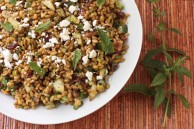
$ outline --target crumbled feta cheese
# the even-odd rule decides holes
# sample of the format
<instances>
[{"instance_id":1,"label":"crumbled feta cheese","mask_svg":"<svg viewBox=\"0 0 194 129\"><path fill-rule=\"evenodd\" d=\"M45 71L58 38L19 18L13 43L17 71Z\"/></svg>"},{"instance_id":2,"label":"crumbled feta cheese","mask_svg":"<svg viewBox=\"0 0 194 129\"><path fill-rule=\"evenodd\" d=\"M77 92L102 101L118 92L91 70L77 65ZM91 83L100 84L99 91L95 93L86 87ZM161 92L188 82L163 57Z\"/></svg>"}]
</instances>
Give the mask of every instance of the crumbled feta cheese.
<instances>
[{"instance_id":1,"label":"crumbled feta cheese","mask_svg":"<svg viewBox=\"0 0 194 129\"><path fill-rule=\"evenodd\" d=\"M27 56L27 63L28 65L31 61L31 56Z\"/></svg>"},{"instance_id":2,"label":"crumbled feta cheese","mask_svg":"<svg viewBox=\"0 0 194 129\"><path fill-rule=\"evenodd\" d=\"M18 61L19 58L17 54L15 52L13 55L13 59L17 61Z\"/></svg>"},{"instance_id":3,"label":"crumbled feta cheese","mask_svg":"<svg viewBox=\"0 0 194 129\"><path fill-rule=\"evenodd\" d=\"M81 16L76 17L81 20L82 19L84 19L84 17L80 15Z\"/></svg>"},{"instance_id":4,"label":"crumbled feta cheese","mask_svg":"<svg viewBox=\"0 0 194 129\"><path fill-rule=\"evenodd\" d=\"M75 6L71 5L69 8L69 12L72 13L73 13L77 10L79 9Z\"/></svg>"},{"instance_id":5,"label":"crumbled feta cheese","mask_svg":"<svg viewBox=\"0 0 194 129\"><path fill-rule=\"evenodd\" d=\"M28 32L28 35L32 37L33 39L36 38L36 35L34 30L30 31L32 32Z\"/></svg>"},{"instance_id":6,"label":"crumbled feta cheese","mask_svg":"<svg viewBox=\"0 0 194 129\"><path fill-rule=\"evenodd\" d=\"M53 44L57 43L56 44L59 42L58 41L55 37L51 37L53 38L49 39L49 42Z\"/></svg>"},{"instance_id":7,"label":"crumbled feta cheese","mask_svg":"<svg viewBox=\"0 0 194 129\"><path fill-rule=\"evenodd\" d=\"M56 2L54 3L56 7L59 7L61 3L60 2Z\"/></svg>"},{"instance_id":8,"label":"crumbled feta cheese","mask_svg":"<svg viewBox=\"0 0 194 129\"><path fill-rule=\"evenodd\" d=\"M70 25L70 22L68 20L64 20L60 22L59 25L61 27L66 27Z\"/></svg>"},{"instance_id":9,"label":"crumbled feta cheese","mask_svg":"<svg viewBox=\"0 0 194 129\"><path fill-rule=\"evenodd\" d=\"M62 59L62 62L65 66L66 64L66 60L64 59Z\"/></svg>"},{"instance_id":10,"label":"crumbled feta cheese","mask_svg":"<svg viewBox=\"0 0 194 129\"><path fill-rule=\"evenodd\" d=\"M106 28L100 25L99 25L97 26L96 27L96 28L103 29L104 29Z\"/></svg>"},{"instance_id":11,"label":"crumbled feta cheese","mask_svg":"<svg viewBox=\"0 0 194 129\"><path fill-rule=\"evenodd\" d=\"M93 28L92 30L91 25L88 21L84 20L83 19L84 26L83 27L84 31L93 31Z\"/></svg>"},{"instance_id":12,"label":"crumbled feta cheese","mask_svg":"<svg viewBox=\"0 0 194 129\"><path fill-rule=\"evenodd\" d=\"M55 63L61 63L62 61L58 56L57 59L56 58Z\"/></svg>"},{"instance_id":13,"label":"crumbled feta cheese","mask_svg":"<svg viewBox=\"0 0 194 129\"><path fill-rule=\"evenodd\" d=\"M54 47L54 44L49 42L47 42L44 46L43 44L43 48L47 48Z\"/></svg>"},{"instance_id":14,"label":"crumbled feta cheese","mask_svg":"<svg viewBox=\"0 0 194 129\"><path fill-rule=\"evenodd\" d=\"M31 51L27 52L27 55L33 56L35 54Z\"/></svg>"},{"instance_id":15,"label":"crumbled feta cheese","mask_svg":"<svg viewBox=\"0 0 194 129\"><path fill-rule=\"evenodd\" d=\"M77 2L79 0L69 0L72 2Z\"/></svg>"},{"instance_id":16,"label":"crumbled feta cheese","mask_svg":"<svg viewBox=\"0 0 194 129\"><path fill-rule=\"evenodd\" d=\"M96 26L97 24L97 20L94 20L92 23L93 26Z\"/></svg>"},{"instance_id":17,"label":"crumbled feta cheese","mask_svg":"<svg viewBox=\"0 0 194 129\"><path fill-rule=\"evenodd\" d=\"M1 10L6 10L6 6L1 6Z\"/></svg>"},{"instance_id":18,"label":"crumbled feta cheese","mask_svg":"<svg viewBox=\"0 0 194 129\"><path fill-rule=\"evenodd\" d=\"M68 5L64 3L64 6L67 7L68 7Z\"/></svg>"},{"instance_id":19,"label":"crumbled feta cheese","mask_svg":"<svg viewBox=\"0 0 194 129\"><path fill-rule=\"evenodd\" d=\"M85 79L85 83L88 83L90 81L87 79Z\"/></svg>"},{"instance_id":20,"label":"crumbled feta cheese","mask_svg":"<svg viewBox=\"0 0 194 129\"><path fill-rule=\"evenodd\" d=\"M85 74L88 79L88 80L92 81L93 73L88 71L87 70L86 74Z\"/></svg>"},{"instance_id":21,"label":"crumbled feta cheese","mask_svg":"<svg viewBox=\"0 0 194 129\"><path fill-rule=\"evenodd\" d=\"M102 80L103 79L102 76L97 76L96 79L98 80Z\"/></svg>"},{"instance_id":22,"label":"crumbled feta cheese","mask_svg":"<svg viewBox=\"0 0 194 129\"><path fill-rule=\"evenodd\" d=\"M96 51L94 50L92 50L89 54L89 58L95 58L97 55Z\"/></svg>"},{"instance_id":23,"label":"crumbled feta cheese","mask_svg":"<svg viewBox=\"0 0 194 129\"><path fill-rule=\"evenodd\" d=\"M4 38L2 37L4 36L0 35L0 39Z\"/></svg>"},{"instance_id":24,"label":"crumbled feta cheese","mask_svg":"<svg viewBox=\"0 0 194 129\"><path fill-rule=\"evenodd\" d=\"M37 64L40 68L41 67L42 61L42 59L40 57L38 61L37 60Z\"/></svg>"},{"instance_id":25,"label":"crumbled feta cheese","mask_svg":"<svg viewBox=\"0 0 194 129\"><path fill-rule=\"evenodd\" d=\"M41 35L42 37L46 36L46 33L44 31Z\"/></svg>"},{"instance_id":26,"label":"crumbled feta cheese","mask_svg":"<svg viewBox=\"0 0 194 129\"><path fill-rule=\"evenodd\" d=\"M88 58L88 53L86 56L82 57L82 58L83 63L81 64L86 65L87 64L89 59Z\"/></svg>"},{"instance_id":27,"label":"crumbled feta cheese","mask_svg":"<svg viewBox=\"0 0 194 129\"><path fill-rule=\"evenodd\" d=\"M0 59L0 63L3 63L3 60Z\"/></svg>"},{"instance_id":28,"label":"crumbled feta cheese","mask_svg":"<svg viewBox=\"0 0 194 129\"><path fill-rule=\"evenodd\" d=\"M27 16L26 18L23 19L23 22L26 23L30 20Z\"/></svg>"},{"instance_id":29,"label":"crumbled feta cheese","mask_svg":"<svg viewBox=\"0 0 194 129\"><path fill-rule=\"evenodd\" d=\"M70 39L70 35L69 37L70 32L67 30L69 29L63 28L63 32L61 33L60 34L61 39L64 41L66 41Z\"/></svg>"},{"instance_id":30,"label":"crumbled feta cheese","mask_svg":"<svg viewBox=\"0 0 194 129\"><path fill-rule=\"evenodd\" d=\"M52 56L51 59L53 61L57 59L57 56Z\"/></svg>"},{"instance_id":31,"label":"crumbled feta cheese","mask_svg":"<svg viewBox=\"0 0 194 129\"><path fill-rule=\"evenodd\" d=\"M17 66L22 63L22 60L20 60L14 64L18 65Z\"/></svg>"},{"instance_id":32,"label":"crumbled feta cheese","mask_svg":"<svg viewBox=\"0 0 194 129\"><path fill-rule=\"evenodd\" d=\"M4 59L4 63L5 67L10 68L12 68L11 60L12 62L12 56L11 52L7 49L4 50L0 52L3 54Z\"/></svg>"},{"instance_id":33,"label":"crumbled feta cheese","mask_svg":"<svg viewBox=\"0 0 194 129\"><path fill-rule=\"evenodd\" d=\"M30 25L28 24L23 23L25 24L20 24L21 27L28 27Z\"/></svg>"},{"instance_id":34,"label":"crumbled feta cheese","mask_svg":"<svg viewBox=\"0 0 194 129\"><path fill-rule=\"evenodd\" d=\"M18 6L24 1L17 1L16 4L16 6Z\"/></svg>"},{"instance_id":35,"label":"crumbled feta cheese","mask_svg":"<svg viewBox=\"0 0 194 129\"><path fill-rule=\"evenodd\" d=\"M89 45L91 42L91 40L87 40L86 44Z\"/></svg>"}]
</instances>

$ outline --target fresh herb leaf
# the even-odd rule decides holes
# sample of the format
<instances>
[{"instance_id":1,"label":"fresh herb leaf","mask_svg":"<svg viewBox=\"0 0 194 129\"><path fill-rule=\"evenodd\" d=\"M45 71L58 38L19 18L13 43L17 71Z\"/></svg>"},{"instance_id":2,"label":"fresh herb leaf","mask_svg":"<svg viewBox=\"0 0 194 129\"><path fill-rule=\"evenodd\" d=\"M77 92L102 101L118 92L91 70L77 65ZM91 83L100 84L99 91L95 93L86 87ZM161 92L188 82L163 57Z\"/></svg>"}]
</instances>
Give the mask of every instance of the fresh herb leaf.
<instances>
[{"instance_id":1,"label":"fresh herb leaf","mask_svg":"<svg viewBox=\"0 0 194 129\"><path fill-rule=\"evenodd\" d=\"M154 78L151 84L151 86L158 86L162 84L166 81L166 76L162 73L158 73Z\"/></svg>"},{"instance_id":2,"label":"fresh herb leaf","mask_svg":"<svg viewBox=\"0 0 194 129\"><path fill-rule=\"evenodd\" d=\"M77 29L82 30L83 30L83 24L78 24L77 27Z\"/></svg>"},{"instance_id":3,"label":"fresh herb leaf","mask_svg":"<svg viewBox=\"0 0 194 129\"><path fill-rule=\"evenodd\" d=\"M143 62L142 60L143 64L153 58L153 56L154 56L163 52L163 50L160 46L159 48L153 49L148 51L144 57Z\"/></svg>"},{"instance_id":4,"label":"fresh herb leaf","mask_svg":"<svg viewBox=\"0 0 194 129\"><path fill-rule=\"evenodd\" d=\"M74 70L76 69L78 63L81 58L81 54L82 56L80 49L79 51L78 49L74 51L72 62Z\"/></svg>"},{"instance_id":5,"label":"fresh herb leaf","mask_svg":"<svg viewBox=\"0 0 194 129\"><path fill-rule=\"evenodd\" d=\"M173 60L170 54L169 54L165 51L163 51L164 55L171 64L173 63Z\"/></svg>"},{"instance_id":6,"label":"fresh herb leaf","mask_svg":"<svg viewBox=\"0 0 194 129\"><path fill-rule=\"evenodd\" d=\"M175 69L176 72L182 74L180 75L185 75L191 78L192 78L192 74L191 73L186 67L182 66L179 67Z\"/></svg>"},{"instance_id":7,"label":"fresh herb leaf","mask_svg":"<svg viewBox=\"0 0 194 129\"><path fill-rule=\"evenodd\" d=\"M146 86L147 85L141 84L132 84L127 87L123 89L127 92L135 92L140 93L146 96L152 96L152 92L151 89Z\"/></svg>"},{"instance_id":8,"label":"fresh herb leaf","mask_svg":"<svg viewBox=\"0 0 194 129\"><path fill-rule=\"evenodd\" d=\"M166 27L164 23L162 22L160 22L156 27L158 31L162 31L166 29Z\"/></svg>"},{"instance_id":9,"label":"fresh herb leaf","mask_svg":"<svg viewBox=\"0 0 194 129\"><path fill-rule=\"evenodd\" d=\"M178 96L182 103L186 108L190 108L190 104L189 103L183 95L179 94L178 95Z\"/></svg>"},{"instance_id":10,"label":"fresh herb leaf","mask_svg":"<svg viewBox=\"0 0 194 129\"><path fill-rule=\"evenodd\" d=\"M114 45L110 38L108 37L107 33L106 33L102 30L101 29L97 29L101 42L102 50L106 53L104 54L109 54L114 53Z\"/></svg>"},{"instance_id":11,"label":"fresh herb leaf","mask_svg":"<svg viewBox=\"0 0 194 129\"><path fill-rule=\"evenodd\" d=\"M182 32L179 30L175 28L167 28L167 30L174 32L180 35L182 35Z\"/></svg>"},{"instance_id":12,"label":"fresh herb leaf","mask_svg":"<svg viewBox=\"0 0 194 129\"><path fill-rule=\"evenodd\" d=\"M147 68L148 72L152 79L157 75L158 71L153 68Z\"/></svg>"},{"instance_id":13,"label":"fresh herb leaf","mask_svg":"<svg viewBox=\"0 0 194 129\"><path fill-rule=\"evenodd\" d=\"M7 88L7 84L9 80L7 77L3 77L1 81L0 91L1 90L5 90Z\"/></svg>"},{"instance_id":14,"label":"fresh herb leaf","mask_svg":"<svg viewBox=\"0 0 194 129\"><path fill-rule=\"evenodd\" d=\"M174 48L167 48L168 49L165 51L169 52L174 52L182 55L186 55L186 53L181 50Z\"/></svg>"},{"instance_id":15,"label":"fresh herb leaf","mask_svg":"<svg viewBox=\"0 0 194 129\"><path fill-rule=\"evenodd\" d=\"M101 6L105 4L106 0L97 0L96 3L97 1L97 6Z\"/></svg>"},{"instance_id":16,"label":"fresh herb leaf","mask_svg":"<svg viewBox=\"0 0 194 129\"><path fill-rule=\"evenodd\" d=\"M165 64L166 66L166 63L162 61L156 59L152 60L152 59L144 63L144 66L151 68L162 68Z\"/></svg>"},{"instance_id":17,"label":"fresh herb leaf","mask_svg":"<svg viewBox=\"0 0 194 129\"><path fill-rule=\"evenodd\" d=\"M32 5L31 0L26 0L27 4L26 7L31 7L31 3Z\"/></svg>"},{"instance_id":18,"label":"fresh herb leaf","mask_svg":"<svg viewBox=\"0 0 194 129\"><path fill-rule=\"evenodd\" d=\"M45 74L45 70L37 65L35 62L31 62L28 64L31 69L35 72L41 76L44 76Z\"/></svg>"},{"instance_id":19,"label":"fresh herb leaf","mask_svg":"<svg viewBox=\"0 0 194 129\"><path fill-rule=\"evenodd\" d=\"M50 27L51 23L49 20L48 22L46 22L42 24L41 24L37 27L35 28L35 32L41 32L48 29Z\"/></svg>"},{"instance_id":20,"label":"fresh herb leaf","mask_svg":"<svg viewBox=\"0 0 194 129\"><path fill-rule=\"evenodd\" d=\"M1 23L1 26L7 31L11 32L13 30L13 26L9 23Z\"/></svg>"},{"instance_id":21,"label":"fresh herb leaf","mask_svg":"<svg viewBox=\"0 0 194 129\"><path fill-rule=\"evenodd\" d=\"M10 0L8 1L12 4L16 4L17 0Z\"/></svg>"},{"instance_id":22,"label":"fresh herb leaf","mask_svg":"<svg viewBox=\"0 0 194 129\"><path fill-rule=\"evenodd\" d=\"M160 106L163 102L165 98L165 92L164 88L160 86L161 87L156 87L155 90L156 92L154 102L154 107L156 108Z\"/></svg>"}]
</instances>

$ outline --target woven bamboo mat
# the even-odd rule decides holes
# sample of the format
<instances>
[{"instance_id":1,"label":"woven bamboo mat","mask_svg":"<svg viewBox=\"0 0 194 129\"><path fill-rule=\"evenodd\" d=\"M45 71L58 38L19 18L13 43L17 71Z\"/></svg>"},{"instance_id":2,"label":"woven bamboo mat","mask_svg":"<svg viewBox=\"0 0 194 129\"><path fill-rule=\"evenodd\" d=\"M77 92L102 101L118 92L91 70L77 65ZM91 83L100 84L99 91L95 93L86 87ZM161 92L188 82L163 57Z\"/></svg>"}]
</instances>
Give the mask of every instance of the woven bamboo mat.
<instances>
[{"instance_id":1,"label":"woven bamboo mat","mask_svg":"<svg viewBox=\"0 0 194 129\"><path fill-rule=\"evenodd\" d=\"M156 110L153 107L153 102L150 98L146 98L142 95L130 93L131 94L126 94L121 91L114 99L105 106L94 113L86 117L76 121L64 124L56 125L51 125L47 126L37 125L30 124L17 121L0 114L0 129L157 129L161 128L163 117L163 112L161 108ZM193 67L194 65L194 0L163 0L160 2L161 8L165 10L168 14L165 19L168 23L169 27L175 27L179 28L183 33L183 37L177 36L176 34L166 33L169 35L168 39L171 39L170 46L182 49L191 57L191 61L186 62L186 67L192 70L193 77L194 75ZM173 82L176 87L176 91L184 93L186 97L191 103L191 108L188 110L183 107L179 100L173 99L174 104L172 106L173 110L173 114L171 118L167 120L167 129L194 129L194 79L185 78L184 86L182 86L176 82ZM144 36L143 47L140 59L142 58L146 51L154 46L149 43L145 37L151 31L154 24L154 20L151 11L151 7L149 3L144 0L135 0L139 8L142 18L144 30ZM128 83L138 82L142 82L149 83L149 79L145 71L139 63L131 78L129 79Z\"/></svg>"}]
</instances>

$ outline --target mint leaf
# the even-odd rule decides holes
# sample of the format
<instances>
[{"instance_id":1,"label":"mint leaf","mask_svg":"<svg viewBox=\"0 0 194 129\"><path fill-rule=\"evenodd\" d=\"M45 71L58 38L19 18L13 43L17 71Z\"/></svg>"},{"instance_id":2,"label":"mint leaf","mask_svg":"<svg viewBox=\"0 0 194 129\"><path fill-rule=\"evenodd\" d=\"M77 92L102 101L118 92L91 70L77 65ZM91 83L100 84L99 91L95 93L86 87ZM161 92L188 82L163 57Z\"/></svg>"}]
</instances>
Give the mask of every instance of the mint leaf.
<instances>
[{"instance_id":1,"label":"mint leaf","mask_svg":"<svg viewBox=\"0 0 194 129\"><path fill-rule=\"evenodd\" d=\"M1 25L6 31L10 31L9 32L13 30L13 26L9 23L1 23Z\"/></svg>"},{"instance_id":2,"label":"mint leaf","mask_svg":"<svg viewBox=\"0 0 194 129\"><path fill-rule=\"evenodd\" d=\"M166 29L166 28L165 24L161 21L156 27L158 31L162 31Z\"/></svg>"},{"instance_id":3,"label":"mint leaf","mask_svg":"<svg viewBox=\"0 0 194 129\"><path fill-rule=\"evenodd\" d=\"M181 50L174 48L167 48L167 50L166 51L170 52L174 52L182 55L186 55L186 53Z\"/></svg>"},{"instance_id":4,"label":"mint leaf","mask_svg":"<svg viewBox=\"0 0 194 129\"><path fill-rule=\"evenodd\" d=\"M18 0L10 0L8 1L12 4L16 4L16 1Z\"/></svg>"},{"instance_id":5,"label":"mint leaf","mask_svg":"<svg viewBox=\"0 0 194 129\"><path fill-rule=\"evenodd\" d=\"M182 32L179 30L175 28L167 28L167 30L174 32L180 35L182 35Z\"/></svg>"},{"instance_id":6,"label":"mint leaf","mask_svg":"<svg viewBox=\"0 0 194 129\"><path fill-rule=\"evenodd\" d=\"M163 87L156 87L155 90L156 92L154 102L154 107L157 108L162 104L165 98L165 91Z\"/></svg>"},{"instance_id":7,"label":"mint leaf","mask_svg":"<svg viewBox=\"0 0 194 129\"><path fill-rule=\"evenodd\" d=\"M159 2L161 0L146 0L151 3Z\"/></svg>"},{"instance_id":8,"label":"mint leaf","mask_svg":"<svg viewBox=\"0 0 194 129\"><path fill-rule=\"evenodd\" d=\"M190 108L190 104L189 103L183 95L179 94L178 95L178 96L182 103L186 108Z\"/></svg>"},{"instance_id":9,"label":"mint leaf","mask_svg":"<svg viewBox=\"0 0 194 129\"><path fill-rule=\"evenodd\" d=\"M166 81L166 76L162 73L158 73L154 78L151 84L151 86L158 86L162 84Z\"/></svg>"},{"instance_id":10,"label":"mint leaf","mask_svg":"<svg viewBox=\"0 0 194 129\"><path fill-rule=\"evenodd\" d=\"M110 38L108 36L103 30L99 29L97 29L101 42L101 46L103 51L106 53L104 54L109 54L114 53L114 45Z\"/></svg>"},{"instance_id":11,"label":"mint leaf","mask_svg":"<svg viewBox=\"0 0 194 129\"><path fill-rule=\"evenodd\" d=\"M75 71L76 68L78 63L81 58L81 54L82 56L80 49L79 51L78 49L74 51L74 53L72 61L73 67Z\"/></svg>"},{"instance_id":12,"label":"mint leaf","mask_svg":"<svg viewBox=\"0 0 194 129\"><path fill-rule=\"evenodd\" d=\"M97 0L96 3L97 1L97 6L101 6L105 4L106 0Z\"/></svg>"},{"instance_id":13,"label":"mint leaf","mask_svg":"<svg viewBox=\"0 0 194 129\"><path fill-rule=\"evenodd\" d=\"M154 56L163 52L163 49L161 47L157 47L159 48L153 49L148 51L144 57L143 62L142 60L143 64L153 58L153 56Z\"/></svg>"},{"instance_id":14,"label":"mint leaf","mask_svg":"<svg viewBox=\"0 0 194 129\"><path fill-rule=\"evenodd\" d=\"M163 51L164 55L171 64L173 63L173 60L170 54L169 54L165 51Z\"/></svg>"},{"instance_id":15,"label":"mint leaf","mask_svg":"<svg viewBox=\"0 0 194 129\"><path fill-rule=\"evenodd\" d=\"M191 73L186 67L182 66L175 68L174 70L178 75L181 82L183 81L183 75L187 76L191 78L192 78L192 74Z\"/></svg>"},{"instance_id":16,"label":"mint leaf","mask_svg":"<svg viewBox=\"0 0 194 129\"><path fill-rule=\"evenodd\" d=\"M31 69L35 72L41 76L44 76L45 74L45 70L37 65L35 62L31 62L28 64Z\"/></svg>"},{"instance_id":17,"label":"mint leaf","mask_svg":"<svg viewBox=\"0 0 194 129\"><path fill-rule=\"evenodd\" d=\"M132 84L127 87L123 89L127 92L133 92L140 93L146 96L152 96L151 88L150 90L146 85L142 84Z\"/></svg>"},{"instance_id":18,"label":"mint leaf","mask_svg":"<svg viewBox=\"0 0 194 129\"><path fill-rule=\"evenodd\" d=\"M165 62L158 60L154 59L153 61L152 59L144 63L144 66L151 68L162 68L165 64L166 66Z\"/></svg>"},{"instance_id":19,"label":"mint leaf","mask_svg":"<svg viewBox=\"0 0 194 129\"><path fill-rule=\"evenodd\" d=\"M153 68L147 68L148 72L152 79L157 75L158 71Z\"/></svg>"},{"instance_id":20,"label":"mint leaf","mask_svg":"<svg viewBox=\"0 0 194 129\"><path fill-rule=\"evenodd\" d=\"M41 32L48 29L50 27L51 23L49 20L48 22L46 22L42 24L41 24L37 27L35 28L35 32Z\"/></svg>"}]
</instances>

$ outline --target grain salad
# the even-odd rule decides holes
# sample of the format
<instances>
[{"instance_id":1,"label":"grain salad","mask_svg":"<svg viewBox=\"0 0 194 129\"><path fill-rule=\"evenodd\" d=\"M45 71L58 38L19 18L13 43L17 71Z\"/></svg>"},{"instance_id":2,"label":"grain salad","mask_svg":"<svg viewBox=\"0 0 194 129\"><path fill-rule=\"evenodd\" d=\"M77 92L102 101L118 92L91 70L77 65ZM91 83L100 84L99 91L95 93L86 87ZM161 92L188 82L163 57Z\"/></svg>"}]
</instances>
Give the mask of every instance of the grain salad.
<instances>
[{"instance_id":1,"label":"grain salad","mask_svg":"<svg viewBox=\"0 0 194 129\"><path fill-rule=\"evenodd\" d=\"M103 92L109 88L108 80L110 75L118 68L118 64L126 59L122 56L126 53L128 46L125 42L128 37L128 29L126 24L129 14L124 13L122 10L124 8L120 1L116 0L31 0L25 0L21 1L17 0L0 0L0 91L5 94L12 96L15 100L15 107L24 109L35 108L40 105L44 105L46 108L51 109L55 107L59 104L71 104L75 110L83 105L83 99L88 97L92 101L98 94Z\"/></svg>"}]
</instances>

